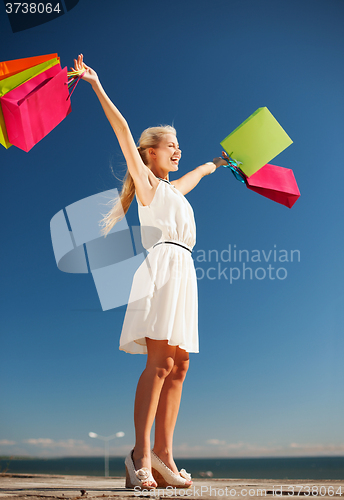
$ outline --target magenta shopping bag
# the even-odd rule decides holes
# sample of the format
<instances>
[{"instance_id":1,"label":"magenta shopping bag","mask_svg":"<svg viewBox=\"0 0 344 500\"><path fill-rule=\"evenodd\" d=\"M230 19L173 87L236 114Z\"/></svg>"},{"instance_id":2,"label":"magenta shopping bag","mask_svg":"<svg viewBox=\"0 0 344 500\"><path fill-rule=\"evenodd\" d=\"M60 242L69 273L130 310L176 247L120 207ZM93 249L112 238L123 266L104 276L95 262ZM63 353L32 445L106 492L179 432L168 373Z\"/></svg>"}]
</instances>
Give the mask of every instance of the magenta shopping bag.
<instances>
[{"instance_id":1,"label":"magenta shopping bag","mask_svg":"<svg viewBox=\"0 0 344 500\"><path fill-rule=\"evenodd\" d=\"M59 63L40 74L4 95L0 99L7 131L10 143L27 152L63 120L71 111L71 106L69 97L67 73L67 68L62 69Z\"/></svg>"},{"instance_id":2,"label":"magenta shopping bag","mask_svg":"<svg viewBox=\"0 0 344 500\"><path fill-rule=\"evenodd\" d=\"M247 188L278 203L279 203L291 208L300 196L300 193L292 170L290 169L269 164L266 164L251 176L246 178L245 181Z\"/></svg>"}]
</instances>

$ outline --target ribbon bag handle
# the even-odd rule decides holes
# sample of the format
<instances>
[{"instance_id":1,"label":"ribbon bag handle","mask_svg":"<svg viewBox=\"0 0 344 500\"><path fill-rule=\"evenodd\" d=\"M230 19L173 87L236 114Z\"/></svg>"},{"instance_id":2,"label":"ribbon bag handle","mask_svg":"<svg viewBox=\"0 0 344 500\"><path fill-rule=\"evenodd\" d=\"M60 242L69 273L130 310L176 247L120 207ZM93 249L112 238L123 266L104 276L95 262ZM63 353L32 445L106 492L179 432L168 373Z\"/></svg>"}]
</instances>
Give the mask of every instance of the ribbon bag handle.
<instances>
[{"instance_id":1,"label":"ribbon bag handle","mask_svg":"<svg viewBox=\"0 0 344 500\"><path fill-rule=\"evenodd\" d=\"M70 93L69 94L68 98L70 98L74 91L81 78L82 78L86 71L87 70L83 69L81 70L73 70L69 72L67 72L68 80L68 88Z\"/></svg>"},{"instance_id":2,"label":"ribbon bag handle","mask_svg":"<svg viewBox=\"0 0 344 500\"><path fill-rule=\"evenodd\" d=\"M226 168L230 168L230 169L237 180L243 183L246 183L246 176L239 166L243 163L231 157L233 153L233 152L226 158L224 158L228 165L222 165Z\"/></svg>"}]
</instances>

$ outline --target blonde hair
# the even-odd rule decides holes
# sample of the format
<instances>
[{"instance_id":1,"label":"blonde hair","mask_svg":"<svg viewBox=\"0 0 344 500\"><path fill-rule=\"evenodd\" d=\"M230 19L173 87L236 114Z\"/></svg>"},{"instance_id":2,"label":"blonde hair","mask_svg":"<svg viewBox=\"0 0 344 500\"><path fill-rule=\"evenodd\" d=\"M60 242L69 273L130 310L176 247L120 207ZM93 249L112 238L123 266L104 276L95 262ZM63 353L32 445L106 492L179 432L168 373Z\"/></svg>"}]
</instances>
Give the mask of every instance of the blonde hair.
<instances>
[{"instance_id":1,"label":"blonde hair","mask_svg":"<svg viewBox=\"0 0 344 500\"><path fill-rule=\"evenodd\" d=\"M124 177L121 192L118 198L110 202L113 206L100 222L102 228L101 232L105 237L116 223L123 219L129 208L135 196L135 187L133 179L128 169ZM148 163L147 150L152 147L157 147L165 134L172 134L176 135L176 131L174 127L166 124L165 126L151 127L143 131L139 140L138 151L145 165L150 168Z\"/></svg>"}]
</instances>

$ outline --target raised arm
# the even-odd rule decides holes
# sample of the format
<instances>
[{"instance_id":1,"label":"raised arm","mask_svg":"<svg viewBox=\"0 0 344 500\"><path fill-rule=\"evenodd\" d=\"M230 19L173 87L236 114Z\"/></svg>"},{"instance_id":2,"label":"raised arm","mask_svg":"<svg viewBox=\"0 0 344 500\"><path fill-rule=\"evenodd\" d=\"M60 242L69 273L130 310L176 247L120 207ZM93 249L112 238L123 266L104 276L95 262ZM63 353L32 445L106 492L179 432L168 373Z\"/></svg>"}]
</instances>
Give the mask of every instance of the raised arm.
<instances>
[{"instance_id":1,"label":"raised arm","mask_svg":"<svg viewBox=\"0 0 344 500\"><path fill-rule=\"evenodd\" d=\"M140 156L128 125L125 119L106 94L99 80L97 73L83 62L83 55L81 54L74 62L75 70L85 69L84 80L90 83L100 102L107 118L115 133L124 156L130 173L134 181L135 186L142 192L150 191L153 188L149 181L151 173L147 166L143 162Z\"/></svg>"},{"instance_id":2,"label":"raised arm","mask_svg":"<svg viewBox=\"0 0 344 500\"><path fill-rule=\"evenodd\" d=\"M223 152L223 158L220 157L214 158L213 162L208 162L200 166L189 172L180 178L171 182L180 192L184 195L191 191L200 181L203 177L212 173L221 165L227 165L227 162L224 158L226 157L226 153Z\"/></svg>"}]
</instances>

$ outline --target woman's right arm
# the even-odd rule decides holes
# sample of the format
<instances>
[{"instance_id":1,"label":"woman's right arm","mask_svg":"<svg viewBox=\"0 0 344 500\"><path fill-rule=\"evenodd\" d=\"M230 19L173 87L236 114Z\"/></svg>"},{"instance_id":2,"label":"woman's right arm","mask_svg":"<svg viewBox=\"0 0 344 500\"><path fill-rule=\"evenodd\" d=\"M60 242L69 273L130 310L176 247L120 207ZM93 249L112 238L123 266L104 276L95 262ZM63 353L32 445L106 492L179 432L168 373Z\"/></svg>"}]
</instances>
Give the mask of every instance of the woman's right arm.
<instances>
[{"instance_id":1,"label":"woman's right arm","mask_svg":"<svg viewBox=\"0 0 344 500\"><path fill-rule=\"evenodd\" d=\"M143 162L137 148L126 120L108 97L103 88L95 71L83 63L83 57L81 53L76 61L74 60L76 70L80 70L85 67L85 72L83 79L87 81L91 84L113 129L115 133L124 156L130 173L134 181L135 187L139 187L139 191L147 192L152 190L153 186L150 184L149 179L151 172Z\"/></svg>"}]
</instances>

